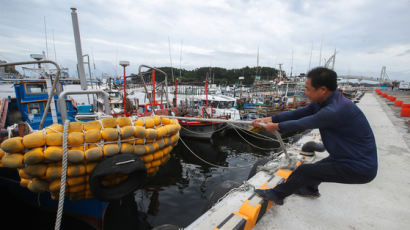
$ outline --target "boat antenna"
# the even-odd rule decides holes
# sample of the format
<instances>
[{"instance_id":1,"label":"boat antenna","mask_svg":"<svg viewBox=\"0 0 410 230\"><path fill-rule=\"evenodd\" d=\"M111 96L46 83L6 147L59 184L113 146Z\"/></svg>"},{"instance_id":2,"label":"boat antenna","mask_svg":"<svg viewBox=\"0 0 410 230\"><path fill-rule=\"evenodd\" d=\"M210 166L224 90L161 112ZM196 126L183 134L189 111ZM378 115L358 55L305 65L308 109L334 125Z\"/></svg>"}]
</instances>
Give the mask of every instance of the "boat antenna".
<instances>
[{"instance_id":1,"label":"boat antenna","mask_svg":"<svg viewBox=\"0 0 410 230\"><path fill-rule=\"evenodd\" d=\"M293 72L292 74L293 71L293 61L294 55L294 51L292 48L291 62L290 77L291 79L292 77Z\"/></svg>"},{"instance_id":2,"label":"boat antenna","mask_svg":"<svg viewBox=\"0 0 410 230\"><path fill-rule=\"evenodd\" d=\"M322 51L322 47L323 37L322 35L320 46L319 62L319 66L321 66Z\"/></svg>"},{"instance_id":3,"label":"boat antenna","mask_svg":"<svg viewBox=\"0 0 410 230\"><path fill-rule=\"evenodd\" d=\"M46 49L47 57L43 58L46 59L47 59L49 55L48 50L47 32L46 25L46 19L44 15L44 23L45 35L45 39Z\"/></svg>"},{"instance_id":4,"label":"boat antenna","mask_svg":"<svg viewBox=\"0 0 410 230\"><path fill-rule=\"evenodd\" d=\"M181 68L182 58L182 54L183 40L181 40L180 55L180 65L179 72L179 76L182 77L182 75L181 70L182 72Z\"/></svg>"},{"instance_id":5,"label":"boat antenna","mask_svg":"<svg viewBox=\"0 0 410 230\"><path fill-rule=\"evenodd\" d=\"M258 43L257 50L257 61L256 72L257 77L259 73L259 45Z\"/></svg>"},{"instance_id":6,"label":"boat antenna","mask_svg":"<svg viewBox=\"0 0 410 230\"><path fill-rule=\"evenodd\" d=\"M174 83L174 77L172 63L171 48L169 35L168 37L169 51L170 62L171 66L171 72L172 80Z\"/></svg>"},{"instance_id":7,"label":"boat antenna","mask_svg":"<svg viewBox=\"0 0 410 230\"><path fill-rule=\"evenodd\" d=\"M307 73L311 68L311 62L312 58L313 46L313 41L311 47L310 56L309 63Z\"/></svg>"},{"instance_id":8,"label":"boat antenna","mask_svg":"<svg viewBox=\"0 0 410 230\"><path fill-rule=\"evenodd\" d=\"M54 34L54 28L52 31L53 40L54 52L55 58L55 62L57 62L56 51L55 43Z\"/></svg>"},{"instance_id":9,"label":"boat antenna","mask_svg":"<svg viewBox=\"0 0 410 230\"><path fill-rule=\"evenodd\" d=\"M94 72L96 70L95 59L94 60L93 47L91 50L92 56L93 66Z\"/></svg>"}]
</instances>

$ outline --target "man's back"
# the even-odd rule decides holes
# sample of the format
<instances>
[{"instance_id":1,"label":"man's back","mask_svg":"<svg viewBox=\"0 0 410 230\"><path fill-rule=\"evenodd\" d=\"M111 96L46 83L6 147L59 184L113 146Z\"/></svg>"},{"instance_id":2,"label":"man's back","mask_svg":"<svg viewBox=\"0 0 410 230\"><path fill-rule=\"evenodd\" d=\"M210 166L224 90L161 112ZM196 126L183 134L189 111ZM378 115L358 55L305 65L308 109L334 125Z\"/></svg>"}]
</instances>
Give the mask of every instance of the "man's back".
<instances>
[{"instance_id":1,"label":"man's back","mask_svg":"<svg viewBox=\"0 0 410 230\"><path fill-rule=\"evenodd\" d=\"M324 127L319 129L322 137L323 143L330 154L330 158L341 163L346 163L346 165L359 174L374 175L377 171L377 150L373 133L367 120L362 111L351 101L338 92L337 92L325 107L334 112L329 114L329 116L335 116L335 119L332 119L335 124L329 127Z\"/></svg>"},{"instance_id":2,"label":"man's back","mask_svg":"<svg viewBox=\"0 0 410 230\"><path fill-rule=\"evenodd\" d=\"M272 121L279 122L279 128L283 131L300 130L314 128L319 128L323 142L330 156L330 158L338 162L345 164L357 173L367 175L375 175L377 171L377 151L373 133L366 118L360 109L352 102L337 91L334 91L331 96L321 103L312 103L304 108L281 114L272 117Z\"/></svg>"}]
</instances>

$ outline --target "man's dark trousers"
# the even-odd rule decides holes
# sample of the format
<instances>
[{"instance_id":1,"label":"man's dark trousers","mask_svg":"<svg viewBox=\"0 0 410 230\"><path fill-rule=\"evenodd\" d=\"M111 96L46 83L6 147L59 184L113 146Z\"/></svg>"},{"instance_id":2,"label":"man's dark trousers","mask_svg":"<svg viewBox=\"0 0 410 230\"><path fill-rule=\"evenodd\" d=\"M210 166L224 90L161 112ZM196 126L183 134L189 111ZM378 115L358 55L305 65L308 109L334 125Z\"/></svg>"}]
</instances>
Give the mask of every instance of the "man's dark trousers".
<instances>
[{"instance_id":1,"label":"man's dark trousers","mask_svg":"<svg viewBox=\"0 0 410 230\"><path fill-rule=\"evenodd\" d=\"M278 196L282 199L292 194L299 189L305 187L310 190L317 191L318 187L321 182L331 182L349 184L362 184L370 182L376 175L364 175L358 174L353 171L347 166L341 163L335 161L327 157L315 163L311 164L303 164L298 167L289 177L286 182L278 185L273 189Z\"/></svg>"}]
</instances>

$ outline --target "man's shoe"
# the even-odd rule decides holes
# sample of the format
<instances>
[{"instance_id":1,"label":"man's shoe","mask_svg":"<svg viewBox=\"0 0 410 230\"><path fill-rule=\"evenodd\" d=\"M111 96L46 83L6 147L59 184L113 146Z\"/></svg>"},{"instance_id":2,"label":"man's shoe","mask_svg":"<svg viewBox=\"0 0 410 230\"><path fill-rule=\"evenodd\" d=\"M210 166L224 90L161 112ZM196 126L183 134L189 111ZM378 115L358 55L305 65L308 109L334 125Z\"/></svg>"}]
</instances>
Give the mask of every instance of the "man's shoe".
<instances>
[{"instance_id":1,"label":"man's shoe","mask_svg":"<svg viewBox=\"0 0 410 230\"><path fill-rule=\"evenodd\" d=\"M268 200L272 201L277 205L283 205L283 199L280 199L275 193L272 189L256 189L255 192L257 195L266 200Z\"/></svg>"},{"instance_id":2,"label":"man's shoe","mask_svg":"<svg viewBox=\"0 0 410 230\"><path fill-rule=\"evenodd\" d=\"M294 194L306 197L317 198L321 197L320 196L320 194L318 190L316 188L316 190L305 187L303 187L294 192Z\"/></svg>"}]
</instances>

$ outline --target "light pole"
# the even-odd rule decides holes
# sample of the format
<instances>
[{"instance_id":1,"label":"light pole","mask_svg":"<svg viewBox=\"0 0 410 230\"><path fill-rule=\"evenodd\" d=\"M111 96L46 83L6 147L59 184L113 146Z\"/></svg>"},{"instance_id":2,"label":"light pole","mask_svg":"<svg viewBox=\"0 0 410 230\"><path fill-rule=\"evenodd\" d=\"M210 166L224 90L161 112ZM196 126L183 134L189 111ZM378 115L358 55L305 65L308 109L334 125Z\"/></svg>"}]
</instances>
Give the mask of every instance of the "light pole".
<instances>
[{"instance_id":1,"label":"light pole","mask_svg":"<svg viewBox=\"0 0 410 230\"><path fill-rule=\"evenodd\" d=\"M120 61L119 63L122 67L123 65L124 77L124 83L123 81L124 89L123 104L124 110L124 114L127 118L126 107L126 66L130 65L129 61Z\"/></svg>"},{"instance_id":2,"label":"light pole","mask_svg":"<svg viewBox=\"0 0 410 230\"><path fill-rule=\"evenodd\" d=\"M88 66L89 74L90 83L92 90L93 88L92 79L90 65L89 55L87 54L81 56L84 57L82 58L87 57L87 62L86 62ZM90 105L90 99L89 95L87 95L88 97L88 102ZM93 96L93 104L94 102L94 94ZM84 60L83 63L85 64Z\"/></svg>"}]
</instances>

